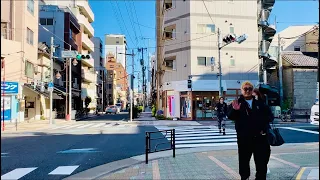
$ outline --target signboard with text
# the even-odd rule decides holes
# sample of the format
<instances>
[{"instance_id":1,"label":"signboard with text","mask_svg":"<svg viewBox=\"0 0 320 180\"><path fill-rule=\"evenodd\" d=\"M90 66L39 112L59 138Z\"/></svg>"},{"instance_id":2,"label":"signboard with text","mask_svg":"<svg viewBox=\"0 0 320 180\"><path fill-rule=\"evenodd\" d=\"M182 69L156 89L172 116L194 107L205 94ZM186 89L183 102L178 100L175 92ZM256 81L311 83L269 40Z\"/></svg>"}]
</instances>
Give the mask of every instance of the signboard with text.
<instances>
[{"instance_id":1,"label":"signboard with text","mask_svg":"<svg viewBox=\"0 0 320 180\"><path fill-rule=\"evenodd\" d=\"M5 94L18 94L18 89L19 85L18 82L4 82L6 83L1 82L1 90L2 92L0 93L3 93L3 90Z\"/></svg>"}]
</instances>

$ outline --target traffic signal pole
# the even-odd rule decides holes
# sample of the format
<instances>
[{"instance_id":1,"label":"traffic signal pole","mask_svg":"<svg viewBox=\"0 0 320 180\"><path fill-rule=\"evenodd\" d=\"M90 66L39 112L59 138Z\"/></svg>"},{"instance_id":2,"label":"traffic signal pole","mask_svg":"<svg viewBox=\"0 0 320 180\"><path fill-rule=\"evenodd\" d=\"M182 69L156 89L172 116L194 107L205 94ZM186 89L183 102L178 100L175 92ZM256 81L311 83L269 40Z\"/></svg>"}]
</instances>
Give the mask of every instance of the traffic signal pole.
<instances>
[{"instance_id":1,"label":"traffic signal pole","mask_svg":"<svg viewBox=\"0 0 320 180\"><path fill-rule=\"evenodd\" d=\"M50 82L53 83L54 79L54 73L53 66L54 62L53 58L54 44L54 37L51 37L50 53L50 74L51 74L50 78ZM50 124L53 124L52 109L53 111L53 92L54 91L50 90L50 105L49 120Z\"/></svg>"},{"instance_id":2,"label":"traffic signal pole","mask_svg":"<svg viewBox=\"0 0 320 180\"><path fill-rule=\"evenodd\" d=\"M221 59L221 48L222 50L221 43L222 43L220 28L218 28L218 59L219 73L218 78L219 76L219 97L222 97L223 96L222 85L222 74Z\"/></svg>"},{"instance_id":3,"label":"traffic signal pole","mask_svg":"<svg viewBox=\"0 0 320 180\"><path fill-rule=\"evenodd\" d=\"M66 120L71 120L72 103L72 58L69 58L69 119ZM71 50L71 45L69 45L69 49L71 52L72 48Z\"/></svg>"}]
</instances>

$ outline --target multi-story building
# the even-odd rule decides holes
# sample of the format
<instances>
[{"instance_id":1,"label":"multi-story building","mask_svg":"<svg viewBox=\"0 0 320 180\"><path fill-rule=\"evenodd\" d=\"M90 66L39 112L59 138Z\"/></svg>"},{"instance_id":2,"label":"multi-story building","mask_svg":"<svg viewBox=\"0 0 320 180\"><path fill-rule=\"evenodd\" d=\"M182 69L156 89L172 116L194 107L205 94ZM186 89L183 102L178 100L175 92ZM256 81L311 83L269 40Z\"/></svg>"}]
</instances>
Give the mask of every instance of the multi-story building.
<instances>
[{"instance_id":1,"label":"multi-story building","mask_svg":"<svg viewBox=\"0 0 320 180\"><path fill-rule=\"evenodd\" d=\"M94 69L99 73L96 75L97 83L97 92L96 90L97 96L97 105L98 109L102 110L105 109L105 93L106 95L105 86L106 86L105 81L106 81L105 76L106 78L105 73L106 73L105 64L103 56L103 46L101 38L97 37L94 37L90 39L93 41L95 49L93 53L92 52L92 56L94 60Z\"/></svg>"},{"instance_id":2,"label":"multi-story building","mask_svg":"<svg viewBox=\"0 0 320 180\"><path fill-rule=\"evenodd\" d=\"M156 2L157 32L157 103L158 109L162 109L167 117L177 117L183 119L200 119L212 117L213 107L219 96L218 63L218 41L217 32L219 27L222 37L232 33L237 35L248 34L248 39L244 42L240 44L234 43L230 44L222 49L221 54L222 82L223 94L228 101L235 99L240 93L240 85L242 81L249 80L256 84L258 83L258 70L254 68L259 63L257 46L258 40L257 13L257 1L248 1L244 3L241 1L187 1L161 0ZM188 88L187 81L192 79L192 88Z\"/></svg>"},{"instance_id":3,"label":"multi-story building","mask_svg":"<svg viewBox=\"0 0 320 180\"><path fill-rule=\"evenodd\" d=\"M68 6L44 5L39 5L39 42L45 42L46 45L50 47L51 37L55 38L54 39L54 49L55 47L54 56L54 70L55 74L59 74L58 78L54 77L54 86L60 90L68 93L70 76L69 78L69 67L70 63L68 63L67 59L61 57L62 51L67 50L79 51L80 49L81 41L80 26L77 22L76 18ZM72 65L72 79L72 110L79 110L82 108L81 104L81 83L82 79L81 70L81 66L82 62L78 61L77 65ZM69 104L66 100L66 96L64 96L60 99L55 99L53 102L53 107L58 115L63 118L65 114L68 114L67 109L66 103ZM61 76L59 79L59 75Z\"/></svg>"},{"instance_id":4,"label":"multi-story building","mask_svg":"<svg viewBox=\"0 0 320 180\"><path fill-rule=\"evenodd\" d=\"M38 6L38 1L29 0L23 1L7 0L9 1L1 1L1 57L2 61L1 78L6 83L6 87L11 87L13 91L5 90L5 95L0 98L6 102L5 111L5 121L24 121L25 119L32 120L39 120L41 116L40 94L38 92L30 90L27 85L29 83L37 83L38 73L39 75L38 66Z\"/></svg>"},{"instance_id":5,"label":"multi-story building","mask_svg":"<svg viewBox=\"0 0 320 180\"><path fill-rule=\"evenodd\" d=\"M120 35L108 34L106 35L105 36L105 53L106 55L111 54L114 56L118 63L121 63L124 68L126 69L126 55L127 46L126 39L124 35Z\"/></svg>"},{"instance_id":6,"label":"multi-story building","mask_svg":"<svg viewBox=\"0 0 320 180\"><path fill-rule=\"evenodd\" d=\"M115 82L115 84L111 83L107 84L107 86L112 86L113 96L113 103L122 103L123 108L125 108L127 104L127 100L128 82L127 77L128 77L127 73L125 69L121 63L117 62L117 60L111 55L113 54L108 54L108 60L106 65L106 69L109 70L113 70L113 81L109 81L111 82Z\"/></svg>"},{"instance_id":7,"label":"multi-story building","mask_svg":"<svg viewBox=\"0 0 320 180\"><path fill-rule=\"evenodd\" d=\"M68 6L71 10L80 25L80 34L81 44L78 52L85 55L90 54L94 51L94 45L91 39L94 35L94 30L91 24L94 20L94 14L87 0L82 1L74 0L58 1L48 0L44 0L46 4L64 6ZM83 100L87 97L91 97L91 104L90 102L89 107L93 112L96 108L96 73L94 69L94 62L93 57L89 59L84 59L81 64L82 68L82 80L81 85L82 89L81 94L81 99Z\"/></svg>"}]
</instances>

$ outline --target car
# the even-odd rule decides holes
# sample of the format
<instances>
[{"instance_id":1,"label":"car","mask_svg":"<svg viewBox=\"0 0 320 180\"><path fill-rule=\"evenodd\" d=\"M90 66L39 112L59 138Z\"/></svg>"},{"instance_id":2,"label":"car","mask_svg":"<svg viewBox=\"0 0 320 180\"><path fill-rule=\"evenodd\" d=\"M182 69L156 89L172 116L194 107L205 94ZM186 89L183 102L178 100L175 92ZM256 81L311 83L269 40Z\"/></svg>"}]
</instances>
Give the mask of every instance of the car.
<instances>
[{"instance_id":1,"label":"car","mask_svg":"<svg viewBox=\"0 0 320 180\"><path fill-rule=\"evenodd\" d=\"M121 113L122 109L123 111L122 107L122 103L116 103L115 106L117 106L117 107Z\"/></svg>"},{"instance_id":2,"label":"car","mask_svg":"<svg viewBox=\"0 0 320 180\"><path fill-rule=\"evenodd\" d=\"M312 106L310 116L310 124L317 125L319 126L319 101L318 101Z\"/></svg>"},{"instance_id":3,"label":"car","mask_svg":"<svg viewBox=\"0 0 320 180\"><path fill-rule=\"evenodd\" d=\"M118 110L117 106L113 105L109 106L108 106L105 111L107 115L108 114L115 114L119 113L119 108Z\"/></svg>"}]
</instances>

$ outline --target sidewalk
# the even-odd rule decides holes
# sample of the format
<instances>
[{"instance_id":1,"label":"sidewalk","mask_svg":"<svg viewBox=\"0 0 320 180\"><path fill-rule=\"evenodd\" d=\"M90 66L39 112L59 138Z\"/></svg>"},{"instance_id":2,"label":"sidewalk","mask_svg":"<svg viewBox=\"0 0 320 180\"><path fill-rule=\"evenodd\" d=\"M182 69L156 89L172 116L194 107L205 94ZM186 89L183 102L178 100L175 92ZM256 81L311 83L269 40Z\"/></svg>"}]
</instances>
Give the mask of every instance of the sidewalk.
<instances>
[{"instance_id":1,"label":"sidewalk","mask_svg":"<svg viewBox=\"0 0 320 180\"><path fill-rule=\"evenodd\" d=\"M239 179L238 168L238 158L237 149L204 150L200 150L197 152L191 152L192 150L177 150L175 159L172 156L172 151L166 151L159 153L150 154L149 159L149 164L144 164L145 156L143 155L130 158L106 164L87 170L66 178L67 179L152 179L235 179ZM267 179L311 179L319 179L319 143L307 143L305 144L286 144L279 147L272 147L272 152L268 167L270 170L270 174L268 174ZM251 174L250 179L255 179L255 168L253 158L251 160Z\"/></svg>"}]
</instances>

